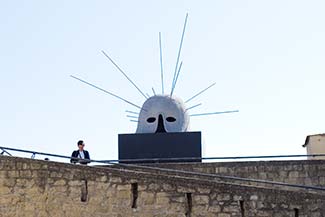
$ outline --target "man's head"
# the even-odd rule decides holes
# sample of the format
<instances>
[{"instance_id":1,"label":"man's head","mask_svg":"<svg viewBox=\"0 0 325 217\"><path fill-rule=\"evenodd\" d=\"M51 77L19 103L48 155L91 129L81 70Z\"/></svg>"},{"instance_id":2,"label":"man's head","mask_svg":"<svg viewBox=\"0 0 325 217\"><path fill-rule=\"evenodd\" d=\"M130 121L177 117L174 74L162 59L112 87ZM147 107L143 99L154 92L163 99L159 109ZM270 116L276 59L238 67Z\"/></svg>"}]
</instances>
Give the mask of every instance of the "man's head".
<instances>
[{"instance_id":1,"label":"man's head","mask_svg":"<svg viewBox=\"0 0 325 217\"><path fill-rule=\"evenodd\" d=\"M83 151L84 147L85 144L84 144L83 140L79 140L77 144L78 146L79 151Z\"/></svg>"}]
</instances>

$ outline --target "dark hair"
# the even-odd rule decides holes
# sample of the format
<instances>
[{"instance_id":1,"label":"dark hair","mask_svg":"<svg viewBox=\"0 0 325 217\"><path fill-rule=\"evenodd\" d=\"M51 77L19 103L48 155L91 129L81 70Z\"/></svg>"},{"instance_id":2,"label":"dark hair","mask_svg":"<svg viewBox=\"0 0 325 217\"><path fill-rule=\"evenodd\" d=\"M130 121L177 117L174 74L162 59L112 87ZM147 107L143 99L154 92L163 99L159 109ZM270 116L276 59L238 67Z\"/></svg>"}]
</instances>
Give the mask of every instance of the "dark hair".
<instances>
[{"instance_id":1,"label":"dark hair","mask_svg":"<svg viewBox=\"0 0 325 217\"><path fill-rule=\"evenodd\" d=\"M79 140L77 144L79 145L77 146L82 145L83 145L84 141L83 143L83 140Z\"/></svg>"}]
</instances>

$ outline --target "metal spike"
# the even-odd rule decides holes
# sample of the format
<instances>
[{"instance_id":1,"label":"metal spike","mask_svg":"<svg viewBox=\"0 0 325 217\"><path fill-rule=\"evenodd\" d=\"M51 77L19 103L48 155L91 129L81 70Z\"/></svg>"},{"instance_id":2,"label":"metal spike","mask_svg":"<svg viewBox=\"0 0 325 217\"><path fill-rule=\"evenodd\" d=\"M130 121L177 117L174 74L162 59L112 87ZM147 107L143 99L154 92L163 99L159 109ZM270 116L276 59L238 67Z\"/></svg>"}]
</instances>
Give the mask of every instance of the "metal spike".
<instances>
[{"instance_id":1,"label":"metal spike","mask_svg":"<svg viewBox=\"0 0 325 217\"><path fill-rule=\"evenodd\" d=\"M97 89L102 91L123 101L140 109L142 109L141 107L121 97L104 89L101 88L86 81L72 75L69 76L84 83Z\"/></svg>"},{"instance_id":2,"label":"metal spike","mask_svg":"<svg viewBox=\"0 0 325 217\"><path fill-rule=\"evenodd\" d=\"M176 64L174 73L173 77L172 86L173 87L175 82L176 76L177 71L178 67L179 60L182 47L184 36L185 31L188 17L188 12L186 15L184 24L183 29L182 35L179 48L178 53ZM170 95L172 95L171 93Z\"/></svg>"},{"instance_id":3,"label":"metal spike","mask_svg":"<svg viewBox=\"0 0 325 217\"><path fill-rule=\"evenodd\" d=\"M214 83L212 84L208 87L204 89L190 98L184 102L186 103L193 99L207 90L216 84L217 83Z\"/></svg>"},{"instance_id":4,"label":"metal spike","mask_svg":"<svg viewBox=\"0 0 325 217\"><path fill-rule=\"evenodd\" d=\"M127 73L124 73L124 71L111 59L102 49L102 52L110 61L121 73L125 76L138 91L147 99L146 95L139 89L141 88L138 88L136 84L125 74Z\"/></svg>"},{"instance_id":5,"label":"metal spike","mask_svg":"<svg viewBox=\"0 0 325 217\"><path fill-rule=\"evenodd\" d=\"M163 66L162 53L161 38L161 32L159 32L159 40L160 56L160 63L161 77L162 93L163 96L164 94L164 87L163 72Z\"/></svg>"},{"instance_id":6,"label":"metal spike","mask_svg":"<svg viewBox=\"0 0 325 217\"><path fill-rule=\"evenodd\" d=\"M125 117L134 118L138 118L138 116L125 115L127 116Z\"/></svg>"},{"instance_id":7,"label":"metal spike","mask_svg":"<svg viewBox=\"0 0 325 217\"><path fill-rule=\"evenodd\" d=\"M178 70L176 78L172 88L171 95L171 97L173 93L176 86L176 85L180 72L183 62L182 63L181 61L180 66Z\"/></svg>"},{"instance_id":8,"label":"metal spike","mask_svg":"<svg viewBox=\"0 0 325 217\"><path fill-rule=\"evenodd\" d=\"M137 112L127 110L125 112L133 114L140 114Z\"/></svg>"},{"instance_id":9,"label":"metal spike","mask_svg":"<svg viewBox=\"0 0 325 217\"><path fill-rule=\"evenodd\" d=\"M232 111L228 111L218 112L206 113L194 114L189 115L191 116L199 116L210 115L221 114L228 113L232 113L239 112L239 110L236 110Z\"/></svg>"},{"instance_id":10,"label":"metal spike","mask_svg":"<svg viewBox=\"0 0 325 217\"><path fill-rule=\"evenodd\" d=\"M199 106L203 104L202 103L198 103L200 104L197 104L186 109L186 111L187 111L194 108Z\"/></svg>"}]
</instances>

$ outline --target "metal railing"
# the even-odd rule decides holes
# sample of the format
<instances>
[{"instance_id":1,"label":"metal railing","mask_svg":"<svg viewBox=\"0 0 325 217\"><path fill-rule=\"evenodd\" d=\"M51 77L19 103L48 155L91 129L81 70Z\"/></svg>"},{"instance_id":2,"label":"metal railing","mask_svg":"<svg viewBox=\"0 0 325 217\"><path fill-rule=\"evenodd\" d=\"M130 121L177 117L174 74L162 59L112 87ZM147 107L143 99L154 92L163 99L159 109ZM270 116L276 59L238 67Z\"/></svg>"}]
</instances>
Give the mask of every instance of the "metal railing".
<instances>
[{"instance_id":1,"label":"metal railing","mask_svg":"<svg viewBox=\"0 0 325 217\"><path fill-rule=\"evenodd\" d=\"M249 156L227 157L213 157L191 158L164 158L142 159L136 159L110 160L84 160L84 162L91 163L89 162L100 163L110 165L116 165L132 170L142 169L155 171L160 172L176 173L178 177L181 177L180 174L187 175L192 175L200 177L213 178L213 180L207 180L213 182L215 178L222 180L226 180L241 181L245 182L252 183L268 184L274 186L280 186L291 187L301 189L325 191L325 187L296 184L265 180L257 179L246 178L240 177L206 173L180 170L165 168L154 166L131 164L134 161L142 161L146 160L151 161L156 161L158 162L166 160L197 160L226 159L252 159L271 158L310 157L314 157L325 156L325 154L315 154L313 155L283 155L261 156ZM36 155L55 157L72 160L80 160L80 158L76 158L62 155L40 152L14 148L4 147L0 146L0 150L2 150L1 155L5 154L12 156L8 151L22 152L32 154L31 158L34 159Z\"/></svg>"},{"instance_id":2,"label":"metal railing","mask_svg":"<svg viewBox=\"0 0 325 217\"><path fill-rule=\"evenodd\" d=\"M325 157L325 154L313 154L309 155L297 154L295 155L265 155L253 156L255 155L249 156L237 156L215 157L195 157L173 158L146 158L128 159L124 159L116 160L118 159L102 160L90 160L90 162L105 163L112 163L121 162L126 163L139 162L146 163L144 162L156 163L154 162L161 163L170 161L181 162L191 161L206 160L230 160L253 159L264 159L287 158L305 158L309 157L313 158L318 157ZM0 146L0 150L2 150L1 155L5 154L5 153L11 156L13 155L8 152L8 151L12 151L32 154L31 157L33 160L37 154L38 155L53 157L56 157L64 159L78 159L80 158L75 158L63 155L54 154L27 150Z\"/></svg>"}]
</instances>

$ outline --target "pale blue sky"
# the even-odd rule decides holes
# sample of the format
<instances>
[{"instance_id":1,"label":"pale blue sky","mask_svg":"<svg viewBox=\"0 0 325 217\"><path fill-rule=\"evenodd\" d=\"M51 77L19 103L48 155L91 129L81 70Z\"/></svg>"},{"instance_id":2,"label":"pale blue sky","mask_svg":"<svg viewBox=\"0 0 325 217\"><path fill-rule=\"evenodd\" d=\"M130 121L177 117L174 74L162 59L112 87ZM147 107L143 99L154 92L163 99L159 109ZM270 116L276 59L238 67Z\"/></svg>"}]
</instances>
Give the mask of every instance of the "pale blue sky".
<instances>
[{"instance_id":1,"label":"pale blue sky","mask_svg":"<svg viewBox=\"0 0 325 217\"><path fill-rule=\"evenodd\" d=\"M143 91L152 94L151 87L161 92L158 38L158 32L162 31L165 77L165 86L169 91L185 15L189 12L189 17L181 57L184 63L175 93L184 100L216 81L215 86L191 102L190 106L199 103L203 104L191 111L197 113L239 109L240 113L191 118L191 130L202 131L204 143L204 156L272 155L277 154L304 154L305 150L301 147L307 134L324 133L325 51L325 1L320 0L302 1L293 0L253 1L165 1L58 1L0 1L0 100L0 130L1 146L5 146L68 155L75 149L77 140L82 138L86 143L86 148L94 159L117 159L117 134L122 133L134 133L137 125L126 118L125 110L137 110L127 104L87 86L69 77L71 74L85 79L142 106L144 99L136 90L101 53L103 49L116 61Z\"/></svg>"}]
</instances>

